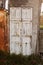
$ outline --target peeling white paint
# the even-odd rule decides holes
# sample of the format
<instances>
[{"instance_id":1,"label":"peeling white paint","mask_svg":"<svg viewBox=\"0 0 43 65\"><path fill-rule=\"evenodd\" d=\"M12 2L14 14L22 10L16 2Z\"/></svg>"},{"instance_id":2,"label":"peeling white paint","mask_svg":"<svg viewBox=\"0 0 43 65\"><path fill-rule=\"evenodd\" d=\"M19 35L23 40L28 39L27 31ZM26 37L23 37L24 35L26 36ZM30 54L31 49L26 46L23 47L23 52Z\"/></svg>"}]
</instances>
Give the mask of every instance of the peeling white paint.
<instances>
[{"instance_id":1,"label":"peeling white paint","mask_svg":"<svg viewBox=\"0 0 43 65\"><path fill-rule=\"evenodd\" d=\"M32 40L32 21L31 23L32 17L32 9L30 8L31 9L27 8L24 9L20 7L17 8L10 8L10 53L20 54L21 53L24 55L30 55L32 52L32 46L31 48Z\"/></svg>"}]
</instances>

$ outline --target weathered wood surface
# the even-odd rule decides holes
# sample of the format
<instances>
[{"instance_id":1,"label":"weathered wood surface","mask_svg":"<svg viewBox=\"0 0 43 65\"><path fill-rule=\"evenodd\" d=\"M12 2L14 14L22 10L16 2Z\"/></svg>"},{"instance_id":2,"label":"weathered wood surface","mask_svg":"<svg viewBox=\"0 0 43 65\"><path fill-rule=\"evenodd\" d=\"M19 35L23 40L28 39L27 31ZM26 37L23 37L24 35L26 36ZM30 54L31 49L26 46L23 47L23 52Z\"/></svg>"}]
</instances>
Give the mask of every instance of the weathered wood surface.
<instances>
[{"instance_id":1,"label":"weathered wood surface","mask_svg":"<svg viewBox=\"0 0 43 65\"><path fill-rule=\"evenodd\" d=\"M20 54L21 53L24 55L30 55L32 52L31 46L32 40L32 21L31 23L32 19L32 8L28 8L24 7L26 8L22 7L24 8L18 7L11 7L10 10L10 53Z\"/></svg>"},{"instance_id":2,"label":"weathered wood surface","mask_svg":"<svg viewBox=\"0 0 43 65\"><path fill-rule=\"evenodd\" d=\"M7 51L7 47L6 44L8 44L7 37L7 22L6 24L7 20L6 11L2 10L0 10L0 50L2 50Z\"/></svg>"}]
</instances>

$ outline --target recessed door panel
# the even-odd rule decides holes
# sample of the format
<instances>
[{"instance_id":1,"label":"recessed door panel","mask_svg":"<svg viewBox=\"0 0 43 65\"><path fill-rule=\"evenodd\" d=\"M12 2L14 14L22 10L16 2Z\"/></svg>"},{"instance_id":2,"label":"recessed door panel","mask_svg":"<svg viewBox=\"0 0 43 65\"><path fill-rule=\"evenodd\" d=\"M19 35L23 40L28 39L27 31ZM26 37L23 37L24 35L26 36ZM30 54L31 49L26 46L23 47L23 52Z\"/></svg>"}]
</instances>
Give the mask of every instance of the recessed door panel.
<instances>
[{"instance_id":1,"label":"recessed door panel","mask_svg":"<svg viewBox=\"0 0 43 65\"><path fill-rule=\"evenodd\" d=\"M24 20L31 21L32 19L32 8L28 9L30 8L22 8L22 20Z\"/></svg>"},{"instance_id":2,"label":"recessed door panel","mask_svg":"<svg viewBox=\"0 0 43 65\"><path fill-rule=\"evenodd\" d=\"M22 50L24 56L25 55L30 55L32 51L31 46L30 42L31 44L31 38L29 37L22 37L23 41L22 39L22 48L23 52Z\"/></svg>"},{"instance_id":3,"label":"recessed door panel","mask_svg":"<svg viewBox=\"0 0 43 65\"><path fill-rule=\"evenodd\" d=\"M20 7L16 8L17 7L13 7L11 8L10 9L10 13L11 17L10 15L10 20L21 20L21 8Z\"/></svg>"},{"instance_id":4,"label":"recessed door panel","mask_svg":"<svg viewBox=\"0 0 43 65\"><path fill-rule=\"evenodd\" d=\"M10 47L10 53L13 53L20 54L20 43L21 45L20 37L11 37L11 39L10 44L11 42Z\"/></svg>"},{"instance_id":5,"label":"recessed door panel","mask_svg":"<svg viewBox=\"0 0 43 65\"><path fill-rule=\"evenodd\" d=\"M23 20L22 27L22 35L29 36L33 35L32 34L32 22L26 22L28 21L24 22Z\"/></svg>"}]
</instances>

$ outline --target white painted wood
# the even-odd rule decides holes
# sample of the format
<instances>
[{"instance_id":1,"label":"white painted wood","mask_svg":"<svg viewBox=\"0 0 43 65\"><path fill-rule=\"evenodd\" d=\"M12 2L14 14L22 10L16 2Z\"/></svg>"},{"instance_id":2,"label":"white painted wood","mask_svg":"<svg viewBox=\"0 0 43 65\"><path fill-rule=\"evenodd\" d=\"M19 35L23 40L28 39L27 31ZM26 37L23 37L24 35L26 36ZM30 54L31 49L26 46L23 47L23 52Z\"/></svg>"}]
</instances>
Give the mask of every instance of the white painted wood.
<instances>
[{"instance_id":1,"label":"white painted wood","mask_svg":"<svg viewBox=\"0 0 43 65\"><path fill-rule=\"evenodd\" d=\"M14 8L16 7L11 7L10 9L10 13L11 17L10 15L10 20L21 20L21 8L20 7Z\"/></svg>"},{"instance_id":2,"label":"white painted wood","mask_svg":"<svg viewBox=\"0 0 43 65\"><path fill-rule=\"evenodd\" d=\"M17 35L15 36L20 35L20 32L22 23L19 21L20 22L16 21L12 21L14 20L10 21L10 35Z\"/></svg>"},{"instance_id":3,"label":"white painted wood","mask_svg":"<svg viewBox=\"0 0 43 65\"><path fill-rule=\"evenodd\" d=\"M22 34L24 35L31 36L32 34L32 22L26 22L28 21L22 23Z\"/></svg>"},{"instance_id":4,"label":"white painted wood","mask_svg":"<svg viewBox=\"0 0 43 65\"><path fill-rule=\"evenodd\" d=\"M32 21L32 8L22 8L22 20L25 20Z\"/></svg>"},{"instance_id":5,"label":"white painted wood","mask_svg":"<svg viewBox=\"0 0 43 65\"><path fill-rule=\"evenodd\" d=\"M31 44L30 46L31 40L31 38L29 37L23 37L22 40L23 38L22 45L23 55L30 55L32 53Z\"/></svg>"},{"instance_id":6,"label":"white painted wood","mask_svg":"<svg viewBox=\"0 0 43 65\"><path fill-rule=\"evenodd\" d=\"M24 55L30 55L32 52L31 45L31 41L32 43L30 36L32 36L32 22L30 22L32 19L32 9L30 8L31 9L27 8L24 8L24 9L20 7L16 8L18 7L14 8L15 7L11 8L10 9L10 53L20 54L21 53Z\"/></svg>"},{"instance_id":7,"label":"white painted wood","mask_svg":"<svg viewBox=\"0 0 43 65\"><path fill-rule=\"evenodd\" d=\"M13 53L20 54L20 50L21 52L20 47L20 37L15 37L13 36L9 39L11 39L10 42L10 53Z\"/></svg>"}]
</instances>

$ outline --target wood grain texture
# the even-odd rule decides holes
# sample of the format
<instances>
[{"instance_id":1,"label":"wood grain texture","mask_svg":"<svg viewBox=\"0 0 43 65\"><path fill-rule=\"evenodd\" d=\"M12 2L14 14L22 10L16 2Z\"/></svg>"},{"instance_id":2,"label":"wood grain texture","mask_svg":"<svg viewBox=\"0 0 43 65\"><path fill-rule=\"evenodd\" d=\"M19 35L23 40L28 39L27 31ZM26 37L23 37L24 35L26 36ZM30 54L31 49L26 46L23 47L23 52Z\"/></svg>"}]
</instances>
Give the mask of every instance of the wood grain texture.
<instances>
[{"instance_id":1,"label":"wood grain texture","mask_svg":"<svg viewBox=\"0 0 43 65\"><path fill-rule=\"evenodd\" d=\"M5 50L3 51L7 50L7 45L6 47L7 41L7 24L6 26L7 22L6 24L7 20L6 11L2 10L0 10L0 50Z\"/></svg>"}]
</instances>

